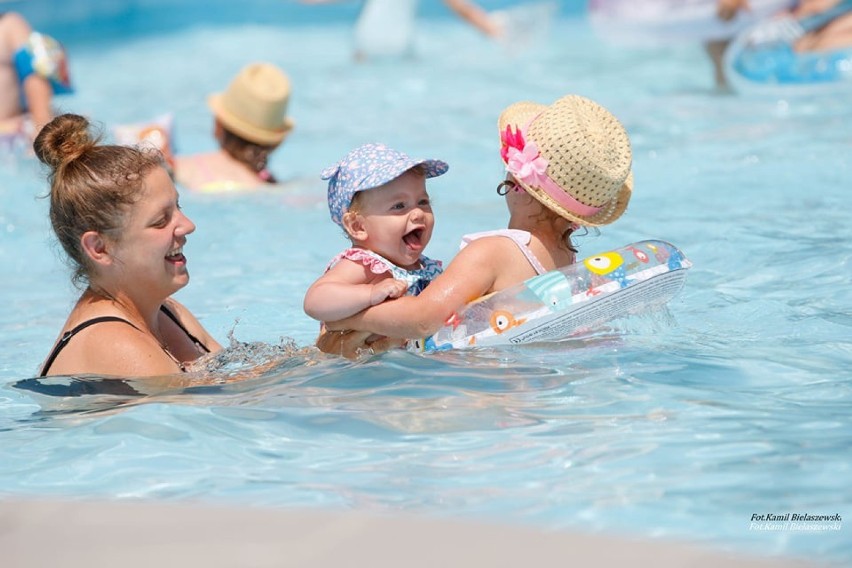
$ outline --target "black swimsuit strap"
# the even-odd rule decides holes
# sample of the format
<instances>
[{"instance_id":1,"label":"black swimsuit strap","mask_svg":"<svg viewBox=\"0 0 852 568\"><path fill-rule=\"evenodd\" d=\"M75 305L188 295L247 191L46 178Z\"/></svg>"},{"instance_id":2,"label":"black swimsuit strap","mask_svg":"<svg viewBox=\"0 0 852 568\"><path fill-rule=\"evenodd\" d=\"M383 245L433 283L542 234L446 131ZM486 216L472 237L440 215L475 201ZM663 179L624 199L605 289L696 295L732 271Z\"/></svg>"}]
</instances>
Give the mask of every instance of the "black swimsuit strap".
<instances>
[{"instance_id":1,"label":"black swimsuit strap","mask_svg":"<svg viewBox=\"0 0 852 568\"><path fill-rule=\"evenodd\" d=\"M210 350L198 339L192 334L188 330L171 310L168 309L165 305L161 305L160 310L162 312L170 318L197 346L204 350L205 353L210 353Z\"/></svg>"},{"instance_id":2,"label":"black swimsuit strap","mask_svg":"<svg viewBox=\"0 0 852 568\"><path fill-rule=\"evenodd\" d=\"M100 316L83 322L72 329L64 333L51 352L44 365L40 374L41 378L45 376L54 362L56 358L65 347L74 335L92 325L105 322L122 322L140 331L140 329L128 320L115 316ZM186 329L186 328L173 312L164 305L161 305L160 310L172 320L188 337L196 345L207 353L211 352L205 345ZM183 364L175 359L169 351L163 347L163 349L178 365L183 372L184 369Z\"/></svg>"},{"instance_id":3,"label":"black swimsuit strap","mask_svg":"<svg viewBox=\"0 0 852 568\"><path fill-rule=\"evenodd\" d=\"M56 358L65 347L73 336L92 325L105 322L121 322L131 326L135 329L139 330L139 328L127 320L116 316L101 316L83 322L72 329L64 333L54 347L44 365L40 374L41 377L45 377Z\"/></svg>"}]
</instances>

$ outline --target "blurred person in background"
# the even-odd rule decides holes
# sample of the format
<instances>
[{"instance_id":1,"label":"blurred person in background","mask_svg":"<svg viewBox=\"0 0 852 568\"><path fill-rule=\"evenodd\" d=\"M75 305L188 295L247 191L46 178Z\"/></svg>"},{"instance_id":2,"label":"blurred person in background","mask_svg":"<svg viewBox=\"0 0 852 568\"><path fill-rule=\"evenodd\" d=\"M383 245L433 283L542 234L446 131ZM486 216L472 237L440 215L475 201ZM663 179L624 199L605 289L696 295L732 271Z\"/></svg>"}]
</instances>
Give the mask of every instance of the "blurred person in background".
<instances>
[{"instance_id":1,"label":"blurred person in background","mask_svg":"<svg viewBox=\"0 0 852 568\"><path fill-rule=\"evenodd\" d=\"M55 94L68 93L72 91L65 51L59 43L51 37L33 31L26 19L16 12L0 13L0 136L5 138L26 137L26 146L30 145L41 127L53 118L52 99Z\"/></svg>"}]
</instances>

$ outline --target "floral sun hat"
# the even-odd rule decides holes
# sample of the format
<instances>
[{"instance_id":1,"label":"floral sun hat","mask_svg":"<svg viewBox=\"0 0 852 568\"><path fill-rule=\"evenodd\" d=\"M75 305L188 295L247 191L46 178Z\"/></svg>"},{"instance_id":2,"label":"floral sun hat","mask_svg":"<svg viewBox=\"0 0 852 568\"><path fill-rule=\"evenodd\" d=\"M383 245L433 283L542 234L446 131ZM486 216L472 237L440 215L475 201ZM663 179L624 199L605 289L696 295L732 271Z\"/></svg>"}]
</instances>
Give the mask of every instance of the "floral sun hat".
<instances>
[{"instance_id":1,"label":"floral sun hat","mask_svg":"<svg viewBox=\"0 0 852 568\"><path fill-rule=\"evenodd\" d=\"M338 225L342 225L342 217L348 210L354 196L357 192L379 187L395 179L418 164L424 166L427 178L440 176L448 170L448 164L440 160L430 159L414 159L405 154L380 143L368 143L352 150L338 163L322 171L321 178L328 181L328 204L332 220Z\"/></svg>"},{"instance_id":2,"label":"floral sun hat","mask_svg":"<svg viewBox=\"0 0 852 568\"><path fill-rule=\"evenodd\" d=\"M623 214L631 197L633 184L631 147L625 128L608 110L591 100L577 95L567 95L549 106L530 102L515 103L503 111L498 122L501 139L501 155L507 170L526 191L545 206L564 218L583 226L602 226L613 222Z\"/></svg>"}]
</instances>

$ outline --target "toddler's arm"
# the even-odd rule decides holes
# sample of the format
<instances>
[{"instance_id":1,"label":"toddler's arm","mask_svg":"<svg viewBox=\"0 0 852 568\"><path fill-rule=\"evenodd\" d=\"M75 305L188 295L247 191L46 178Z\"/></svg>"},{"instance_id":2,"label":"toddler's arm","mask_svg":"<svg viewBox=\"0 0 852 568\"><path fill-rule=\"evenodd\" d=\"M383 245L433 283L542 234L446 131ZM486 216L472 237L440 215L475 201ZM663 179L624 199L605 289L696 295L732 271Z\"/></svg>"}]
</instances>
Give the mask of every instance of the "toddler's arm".
<instances>
[{"instance_id":1,"label":"toddler's arm","mask_svg":"<svg viewBox=\"0 0 852 568\"><path fill-rule=\"evenodd\" d=\"M307 291L303 305L305 313L311 317L320 321L333 321L343 319L390 298L397 298L405 294L408 286L406 282L389 278L373 283L369 282L374 276L366 267L345 259L339 262L316 281Z\"/></svg>"},{"instance_id":2,"label":"toddler's arm","mask_svg":"<svg viewBox=\"0 0 852 568\"><path fill-rule=\"evenodd\" d=\"M325 320L329 330L353 329L369 331L389 337L416 338L426 337L438 330L455 311L460 309L468 302L489 292L492 288L501 266L505 266L508 258L501 251L516 251L516 247L508 243L508 239L496 238L478 240L460 251L442 274L433 281L416 297L408 296L374 306L342 321Z\"/></svg>"}]
</instances>

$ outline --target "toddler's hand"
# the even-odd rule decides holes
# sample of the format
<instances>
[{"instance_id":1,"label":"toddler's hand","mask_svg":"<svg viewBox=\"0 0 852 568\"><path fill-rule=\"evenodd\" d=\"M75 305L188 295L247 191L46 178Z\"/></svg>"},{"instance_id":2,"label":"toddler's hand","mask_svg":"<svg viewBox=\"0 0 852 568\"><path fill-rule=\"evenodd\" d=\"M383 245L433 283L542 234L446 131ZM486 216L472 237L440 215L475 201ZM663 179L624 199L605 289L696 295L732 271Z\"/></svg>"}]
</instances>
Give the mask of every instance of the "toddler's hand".
<instances>
[{"instance_id":1,"label":"toddler's hand","mask_svg":"<svg viewBox=\"0 0 852 568\"><path fill-rule=\"evenodd\" d=\"M407 282L391 278L387 278L373 285L371 293L371 305L376 305L390 298L397 298L403 296L406 292L408 288Z\"/></svg>"}]
</instances>

